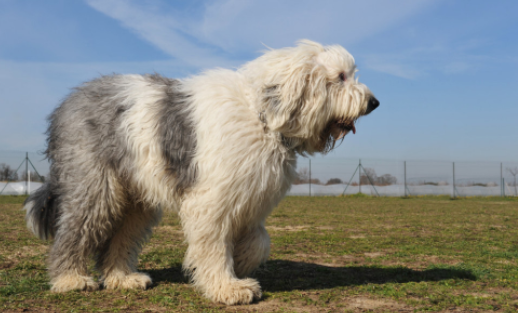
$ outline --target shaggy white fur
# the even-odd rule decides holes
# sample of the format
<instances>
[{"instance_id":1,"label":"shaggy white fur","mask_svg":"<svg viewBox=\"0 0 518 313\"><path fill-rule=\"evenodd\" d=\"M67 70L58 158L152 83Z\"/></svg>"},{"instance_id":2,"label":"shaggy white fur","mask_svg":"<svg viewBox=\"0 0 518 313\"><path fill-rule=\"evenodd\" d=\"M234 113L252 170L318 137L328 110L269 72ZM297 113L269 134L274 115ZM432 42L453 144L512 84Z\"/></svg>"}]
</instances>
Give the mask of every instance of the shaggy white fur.
<instances>
[{"instance_id":1,"label":"shaggy white fur","mask_svg":"<svg viewBox=\"0 0 518 313\"><path fill-rule=\"evenodd\" d=\"M183 267L191 276L194 286L214 301L230 304L246 304L262 296L258 281L246 277L268 257L270 242L265 226L265 219L286 193L296 175L296 154L325 153L334 147L334 143L350 131L355 132L355 121L380 105L368 88L356 80L354 58L340 46L325 46L306 40L295 47L269 51L236 71L217 69L183 80L170 80L157 76L121 75L102 78L83 85L54 112L50 119L48 156L51 161L51 177L42 190L30 197L25 206L29 228L44 239L55 234L56 239L49 257L52 290L60 292L74 289L93 290L99 287L87 273L85 260L90 255L96 255L102 283L108 288L145 288L152 283L148 275L136 272L138 252L159 220L163 209L173 209L179 213L188 247Z\"/></svg>"}]
</instances>

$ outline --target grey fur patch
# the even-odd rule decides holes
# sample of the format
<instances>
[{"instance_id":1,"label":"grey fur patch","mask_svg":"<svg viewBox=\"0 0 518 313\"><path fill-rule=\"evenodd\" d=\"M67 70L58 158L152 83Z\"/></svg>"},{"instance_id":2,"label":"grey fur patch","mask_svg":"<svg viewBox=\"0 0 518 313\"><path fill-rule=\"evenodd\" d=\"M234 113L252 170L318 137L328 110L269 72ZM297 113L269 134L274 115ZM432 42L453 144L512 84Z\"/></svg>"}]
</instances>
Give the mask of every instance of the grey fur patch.
<instances>
[{"instance_id":1,"label":"grey fur patch","mask_svg":"<svg viewBox=\"0 0 518 313\"><path fill-rule=\"evenodd\" d=\"M86 83L76 89L52 114L49 118L50 126L48 132L48 147L46 152L49 160L60 162L59 152L65 144L78 149L90 148L96 159L113 168L118 168L128 153L126 146L122 141L124 137L117 132L121 122L121 115L129 108L128 104L122 104L122 99L119 95L125 87L120 83L122 76L117 74L112 76L105 76ZM73 133L63 133L63 129L74 129Z\"/></svg>"},{"instance_id":2,"label":"grey fur patch","mask_svg":"<svg viewBox=\"0 0 518 313\"><path fill-rule=\"evenodd\" d=\"M161 101L159 131L161 137L160 142L163 154L167 164L166 170L172 175L176 176L176 190L180 195L188 188L194 184L196 180L196 167L193 161L197 143L190 111L186 103L190 100L190 95L185 94L179 90L180 81L165 78L156 74L148 77L156 83L166 85L166 92L167 96Z\"/></svg>"},{"instance_id":3,"label":"grey fur patch","mask_svg":"<svg viewBox=\"0 0 518 313\"><path fill-rule=\"evenodd\" d=\"M55 234L56 228L56 221L59 216L59 211L57 208L55 198L51 193L49 183L45 183L43 186L31 194L24 202L24 209L27 211L26 218L28 226L36 236L43 240L51 239Z\"/></svg>"},{"instance_id":4,"label":"grey fur patch","mask_svg":"<svg viewBox=\"0 0 518 313\"><path fill-rule=\"evenodd\" d=\"M266 110L274 111L276 113L278 109L280 103L279 94L279 85L272 85L274 86L269 86L264 88L263 91L263 100L262 100L266 107Z\"/></svg>"},{"instance_id":5,"label":"grey fur patch","mask_svg":"<svg viewBox=\"0 0 518 313\"><path fill-rule=\"evenodd\" d=\"M141 197L142 193L133 179L137 160L130 147L131 141L123 126L129 110L138 102L138 97L133 98L127 89L135 85L132 80L142 80L142 77L129 77L121 75L102 76L75 89L48 118L49 123L46 155L51 164L49 178L44 187L29 197L26 203L28 225L41 238L55 237L54 244L49 255L49 270L52 278L69 272L87 275L86 259L95 253L103 260L103 254L114 249L111 245L111 240L121 228L129 227L126 215L138 205L153 218L144 220L131 231L136 234L144 234L158 221L152 216L159 216L160 208L149 208ZM156 102L149 104L148 112L159 126L156 135L160 140L162 149L161 153L167 165L167 172L175 177L176 184L170 187L172 192L181 193L196 182L196 165L192 163L196 145L195 136L190 117L190 97L180 92L180 82L153 75L144 77L150 86L163 91L163 97ZM130 238L134 245L128 251L137 251L142 243Z\"/></svg>"},{"instance_id":6,"label":"grey fur patch","mask_svg":"<svg viewBox=\"0 0 518 313\"><path fill-rule=\"evenodd\" d=\"M95 159L110 167L122 176L127 176L129 150L123 141L125 136L119 133L121 120L131 104L124 103L120 97L121 88L127 88L119 82L123 76L119 75L113 76L105 76L87 83L77 89L49 118L50 123L47 154L51 161L60 158L55 153L59 148L59 141L66 139L58 129L64 124L75 124L76 133L83 133L82 139L78 142L88 141L87 145L95 155ZM144 76L151 84L164 86L164 97L159 104L159 110L156 114L162 153L167 165L167 171L176 178L177 184L174 190L181 194L186 189L192 186L196 180L196 166L192 163L196 147L196 139L190 116L191 112L188 103L190 97L179 90L179 81L163 77L157 74ZM71 134L66 137L73 137L78 134Z\"/></svg>"}]
</instances>

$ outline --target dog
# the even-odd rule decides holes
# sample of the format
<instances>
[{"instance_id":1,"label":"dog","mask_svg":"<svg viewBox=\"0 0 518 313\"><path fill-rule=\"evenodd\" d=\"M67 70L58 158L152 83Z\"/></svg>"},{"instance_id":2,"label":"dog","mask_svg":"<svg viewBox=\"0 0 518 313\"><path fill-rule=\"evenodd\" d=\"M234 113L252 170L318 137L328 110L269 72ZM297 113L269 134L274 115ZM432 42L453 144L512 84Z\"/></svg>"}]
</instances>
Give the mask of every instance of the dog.
<instances>
[{"instance_id":1,"label":"dog","mask_svg":"<svg viewBox=\"0 0 518 313\"><path fill-rule=\"evenodd\" d=\"M48 261L51 289L54 293L75 290L97 290L101 284L108 289L145 289L153 283L148 275L137 271L138 255L166 209L178 212L188 247L183 265L194 286L209 299L229 305L246 304L261 298L260 284L248 275L269 257L270 240L265 225L265 219L288 191L296 175L296 156L328 152L349 132L356 132L355 121L378 107L379 102L365 85L358 82L354 58L341 45L325 46L305 39L294 47L270 50L236 70L216 69L185 79L170 79L157 75L119 75L103 76L78 87L50 114L46 154L50 164L50 174L45 184L27 199L24 206L28 228L42 239L54 238ZM96 282L87 271L87 260L94 256L101 283Z\"/></svg>"}]
</instances>

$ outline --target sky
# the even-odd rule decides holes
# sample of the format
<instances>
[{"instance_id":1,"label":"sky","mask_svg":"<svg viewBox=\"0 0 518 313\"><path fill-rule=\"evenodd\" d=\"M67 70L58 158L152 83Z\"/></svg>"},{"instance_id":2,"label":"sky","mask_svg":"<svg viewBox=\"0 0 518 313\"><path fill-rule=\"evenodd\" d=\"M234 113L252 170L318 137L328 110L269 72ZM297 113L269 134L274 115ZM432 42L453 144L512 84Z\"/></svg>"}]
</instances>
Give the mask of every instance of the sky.
<instances>
[{"instance_id":1,"label":"sky","mask_svg":"<svg viewBox=\"0 0 518 313\"><path fill-rule=\"evenodd\" d=\"M143 1L101 0L72 1L62 0L0 0L0 151L7 150L37 152L45 149L46 118L75 85L102 75L114 73L159 73L169 77L184 78L214 67L234 68L261 55L265 47L278 48L295 45L299 39L310 39L321 43L342 45L355 56L360 82L366 83L382 104L378 109L358 122L356 135L349 134L340 146L328 155L332 158L365 158L399 160L490 161L518 161L518 1L510 0L488 1L398 0L278 1L270 0L176 1L154 0Z\"/></svg>"}]
</instances>

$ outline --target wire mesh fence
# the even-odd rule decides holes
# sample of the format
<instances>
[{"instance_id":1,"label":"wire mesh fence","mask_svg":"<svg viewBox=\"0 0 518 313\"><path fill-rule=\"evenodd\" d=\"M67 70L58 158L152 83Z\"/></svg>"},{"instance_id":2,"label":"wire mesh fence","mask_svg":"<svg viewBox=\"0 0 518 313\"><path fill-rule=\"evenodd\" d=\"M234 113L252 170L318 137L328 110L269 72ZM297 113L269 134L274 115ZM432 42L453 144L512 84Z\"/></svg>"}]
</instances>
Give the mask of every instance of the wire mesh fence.
<instances>
[{"instance_id":1,"label":"wire mesh fence","mask_svg":"<svg viewBox=\"0 0 518 313\"><path fill-rule=\"evenodd\" d=\"M347 195L359 193L376 196L448 195L454 197L479 196L518 196L518 162L457 162L437 161L365 159L354 159L331 157L319 158L299 158L297 168L298 176L288 194L293 195L315 196L322 195ZM9 151L0 151L0 195L13 194L19 195L30 193L41 186L49 172L49 164L41 153Z\"/></svg>"},{"instance_id":2,"label":"wire mesh fence","mask_svg":"<svg viewBox=\"0 0 518 313\"><path fill-rule=\"evenodd\" d=\"M376 196L406 196L429 195L447 195L453 197L480 196L518 196L518 187L516 181L518 173L518 162L458 162L436 161L410 161L367 159L319 158L298 158L298 177L288 194L293 195L347 195L361 193Z\"/></svg>"},{"instance_id":3,"label":"wire mesh fence","mask_svg":"<svg viewBox=\"0 0 518 313\"><path fill-rule=\"evenodd\" d=\"M9 151L0 151L0 195L20 195L27 194L41 187L49 170L49 164L44 158L43 154L31 152Z\"/></svg>"}]
</instances>

